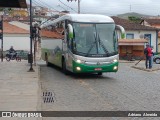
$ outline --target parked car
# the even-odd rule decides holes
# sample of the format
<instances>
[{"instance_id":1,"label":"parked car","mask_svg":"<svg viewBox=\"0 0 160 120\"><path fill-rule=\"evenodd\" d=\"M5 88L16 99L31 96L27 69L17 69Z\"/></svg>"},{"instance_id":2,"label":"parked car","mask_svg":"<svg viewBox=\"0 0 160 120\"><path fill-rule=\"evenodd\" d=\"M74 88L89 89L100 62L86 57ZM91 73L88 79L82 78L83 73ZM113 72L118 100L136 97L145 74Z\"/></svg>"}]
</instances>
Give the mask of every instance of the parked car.
<instances>
[{"instance_id":1,"label":"parked car","mask_svg":"<svg viewBox=\"0 0 160 120\"><path fill-rule=\"evenodd\" d=\"M155 55L153 58L153 60L156 64L160 64L160 55Z\"/></svg>"}]
</instances>

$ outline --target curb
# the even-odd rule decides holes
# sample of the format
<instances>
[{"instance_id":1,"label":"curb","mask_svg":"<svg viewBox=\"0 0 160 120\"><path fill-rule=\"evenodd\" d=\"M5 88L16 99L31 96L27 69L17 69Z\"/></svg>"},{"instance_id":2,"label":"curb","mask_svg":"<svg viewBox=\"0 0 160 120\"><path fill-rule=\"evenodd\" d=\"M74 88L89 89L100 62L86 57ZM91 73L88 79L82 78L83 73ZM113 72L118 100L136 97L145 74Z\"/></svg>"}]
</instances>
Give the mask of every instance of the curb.
<instances>
[{"instance_id":1,"label":"curb","mask_svg":"<svg viewBox=\"0 0 160 120\"><path fill-rule=\"evenodd\" d=\"M119 61L119 63L135 63L135 61Z\"/></svg>"},{"instance_id":2,"label":"curb","mask_svg":"<svg viewBox=\"0 0 160 120\"><path fill-rule=\"evenodd\" d=\"M40 74L41 67L37 64L36 65L37 68L38 72L37 70L38 76L38 85L37 98L38 96L37 105L37 109L36 107L37 111L41 111L42 109L42 105L41 100L42 102L41 93L42 95L41 89L42 85L41 87ZM37 120L41 120L44 118L37 118Z\"/></svg>"},{"instance_id":3,"label":"curb","mask_svg":"<svg viewBox=\"0 0 160 120\"><path fill-rule=\"evenodd\" d=\"M150 69L146 69L142 67L130 66L133 68L145 71L150 72L156 71L160 70L160 68Z\"/></svg>"}]
</instances>

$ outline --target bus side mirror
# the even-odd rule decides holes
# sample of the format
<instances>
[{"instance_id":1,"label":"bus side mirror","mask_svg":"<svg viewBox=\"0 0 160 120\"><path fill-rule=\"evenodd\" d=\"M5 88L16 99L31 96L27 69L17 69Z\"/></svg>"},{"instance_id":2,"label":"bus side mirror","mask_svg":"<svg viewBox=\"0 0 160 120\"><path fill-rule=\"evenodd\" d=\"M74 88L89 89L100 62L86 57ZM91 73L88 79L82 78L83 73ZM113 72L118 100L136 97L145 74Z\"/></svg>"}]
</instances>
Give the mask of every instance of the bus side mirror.
<instances>
[{"instance_id":1,"label":"bus side mirror","mask_svg":"<svg viewBox=\"0 0 160 120\"><path fill-rule=\"evenodd\" d=\"M120 25L116 25L116 30L120 30L121 34L121 39L124 39L125 37L125 29L121 26Z\"/></svg>"},{"instance_id":2,"label":"bus side mirror","mask_svg":"<svg viewBox=\"0 0 160 120\"><path fill-rule=\"evenodd\" d=\"M71 39L73 39L73 28L71 24L68 24L69 37Z\"/></svg>"}]
</instances>

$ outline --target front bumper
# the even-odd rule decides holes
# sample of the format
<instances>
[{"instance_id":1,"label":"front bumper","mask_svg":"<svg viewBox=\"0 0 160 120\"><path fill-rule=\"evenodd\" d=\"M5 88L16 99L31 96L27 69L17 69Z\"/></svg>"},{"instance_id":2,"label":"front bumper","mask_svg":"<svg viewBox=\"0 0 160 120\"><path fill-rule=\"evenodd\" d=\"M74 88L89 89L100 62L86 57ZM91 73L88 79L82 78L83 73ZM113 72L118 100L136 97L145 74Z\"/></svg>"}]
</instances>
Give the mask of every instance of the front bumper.
<instances>
[{"instance_id":1,"label":"front bumper","mask_svg":"<svg viewBox=\"0 0 160 120\"><path fill-rule=\"evenodd\" d=\"M83 63L78 63L74 61L72 61L73 67L73 72L76 73L90 73L105 72L117 72L118 71L118 62L108 64L98 65L90 65ZM117 69L113 69L116 67ZM78 67L78 71L77 69Z\"/></svg>"}]
</instances>

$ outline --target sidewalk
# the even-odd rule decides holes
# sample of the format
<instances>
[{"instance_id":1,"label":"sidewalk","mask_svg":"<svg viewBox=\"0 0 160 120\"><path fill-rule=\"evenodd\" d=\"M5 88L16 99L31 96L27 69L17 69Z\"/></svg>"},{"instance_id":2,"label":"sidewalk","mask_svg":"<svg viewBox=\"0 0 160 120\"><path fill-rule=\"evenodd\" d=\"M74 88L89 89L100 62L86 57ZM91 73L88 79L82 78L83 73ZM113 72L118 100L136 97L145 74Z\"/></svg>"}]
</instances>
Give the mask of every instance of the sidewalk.
<instances>
[{"instance_id":1,"label":"sidewalk","mask_svg":"<svg viewBox=\"0 0 160 120\"><path fill-rule=\"evenodd\" d=\"M160 64L155 64L157 63L153 62L153 66L152 69L146 69L145 66L145 60L139 61L140 60L131 61L123 60L118 61L121 63L129 63L133 66L130 67L137 69L149 72L156 71L160 70Z\"/></svg>"},{"instance_id":2,"label":"sidewalk","mask_svg":"<svg viewBox=\"0 0 160 120\"><path fill-rule=\"evenodd\" d=\"M38 86L39 80L39 66L34 66L33 64L33 70L34 68L35 72L28 72L30 66L26 60L22 60L21 62L12 61L8 62L5 60L2 62L0 62L0 111L36 111L38 107L38 92L39 84Z\"/></svg>"}]
</instances>

